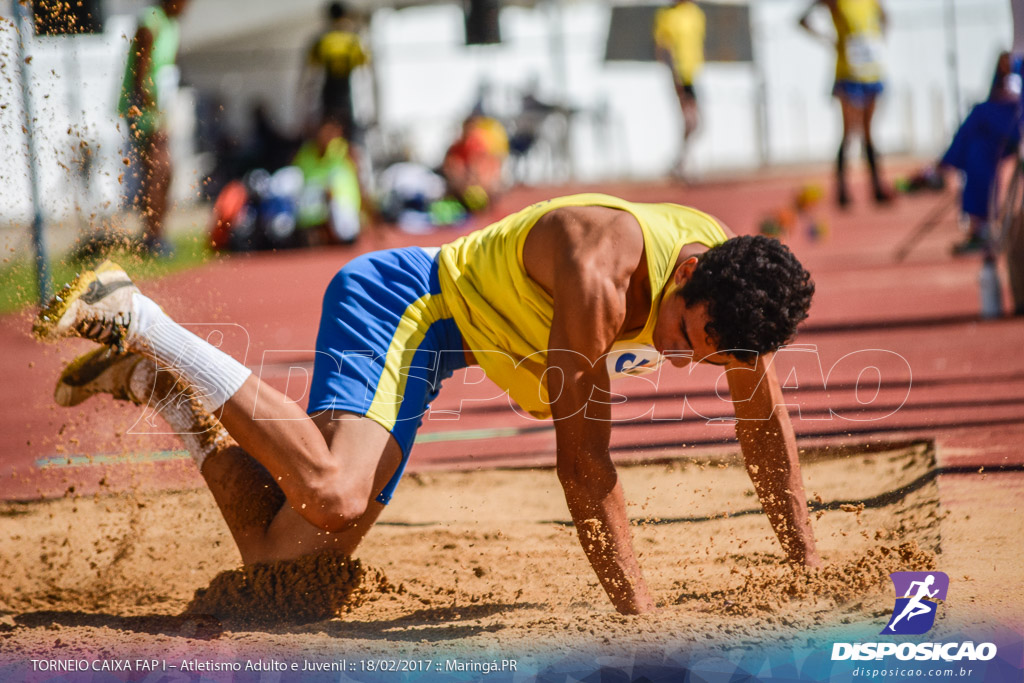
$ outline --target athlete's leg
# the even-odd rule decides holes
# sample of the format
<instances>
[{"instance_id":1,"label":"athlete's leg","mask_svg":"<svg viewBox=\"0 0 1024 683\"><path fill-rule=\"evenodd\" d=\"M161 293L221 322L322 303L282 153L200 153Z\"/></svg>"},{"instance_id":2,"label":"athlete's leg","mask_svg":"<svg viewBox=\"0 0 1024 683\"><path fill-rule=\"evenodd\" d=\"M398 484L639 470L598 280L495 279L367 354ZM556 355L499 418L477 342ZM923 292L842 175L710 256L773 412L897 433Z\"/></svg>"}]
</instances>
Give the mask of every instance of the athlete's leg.
<instances>
[{"instance_id":1,"label":"athlete's leg","mask_svg":"<svg viewBox=\"0 0 1024 683\"><path fill-rule=\"evenodd\" d=\"M845 144L862 132L863 117L862 109L857 100L844 94L839 97L841 107L843 134L842 132L842 139Z\"/></svg>"},{"instance_id":2,"label":"athlete's leg","mask_svg":"<svg viewBox=\"0 0 1024 683\"><path fill-rule=\"evenodd\" d=\"M859 132L861 121L861 113L855 101L845 94L840 94L839 99L841 106L843 129L842 137L840 142L836 160L836 173L837 203L841 206L847 206L850 201L848 186L846 180L846 150L849 140Z\"/></svg>"},{"instance_id":3,"label":"athlete's leg","mask_svg":"<svg viewBox=\"0 0 1024 683\"><path fill-rule=\"evenodd\" d=\"M207 413L216 416L242 449L266 469L298 515L321 530L338 532L357 526L367 510L376 475L390 438L388 430L366 419L328 420L324 430L331 432L329 443L316 422L286 396L255 378L245 366L175 322L151 300L141 294L121 268L107 262L94 271L88 271L67 286L40 312L33 328L38 337L49 338L76 335L102 343L124 346L153 360L159 368L170 370L188 386ZM430 279L434 261L424 250L412 249L367 255L346 266L328 286L318 342L318 352L313 381L317 398L310 401L315 410L344 409L360 414L368 413L367 392L385 372L384 355L413 302L434 316L440 287ZM434 349L461 347L461 339L450 320L435 329L422 314ZM430 398L428 391L407 406L408 415L394 418L402 427L401 446L406 454L415 432L408 429L417 410L425 410ZM370 353L352 373L344 357L347 352L361 353L364 348ZM405 376L391 368L386 374L394 392ZM436 385L438 379L425 377L413 383L421 392ZM354 334L348 320L358 320L360 334ZM362 291L372 289L372 300Z\"/></svg>"},{"instance_id":4,"label":"athlete's leg","mask_svg":"<svg viewBox=\"0 0 1024 683\"><path fill-rule=\"evenodd\" d=\"M860 109L860 127L863 133L863 140L866 148L873 145L872 130L872 124L877 102L877 96L868 94L862 102L862 106Z\"/></svg>"},{"instance_id":5,"label":"athlete's leg","mask_svg":"<svg viewBox=\"0 0 1024 683\"><path fill-rule=\"evenodd\" d=\"M365 484L362 500L365 504L365 511L349 526L341 532L332 533L312 527L290 504L285 504L267 527L264 534L246 546L243 557L248 553L253 559L246 561L265 561L291 558L327 549L333 549L348 555L352 555L386 506L375 500L395 473L402 459L402 452L394 438L382 427L371 419L349 414L325 413L315 419L331 446L331 452L346 463L346 469L358 480Z\"/></svg>"},{"instance_id":6,"label":"athlete's leg","mask_svg":"<svg viewBox=\"0 0 1024 683\"><path fill-rule=\"evenodd\" d=\"M699 113L696 100L691 89L676 80L675 89L681 113L683 127L678 156L672 174L680 178L685 177L687 160L689 153L690 140L699 126Z\"/></svg>"},{"instance_id":7,"label":"athlete's leg","mask_svg":"<svg viewBox=\"0 0 1024 683\"><path fill-rule=\"evenodd\" d=\"M330 549L351 555L384 507L376 502L368 504L366 513L341 533L332 533L318 529L305 520L286 499L267 470L236 445L232 445L208 457L202 468L202 474L220 510L245 564L295 558Z\"/></svg>"},{"instance_id":8,"label":"athlete's leg","mask_svg":"<svg viewBox=\"0 0 1024 683\"><path fill-rule=\"evenodd\" d=\"M285 494L306 520L324 530L339 531L365 512L365 498L361 495L370 486L369 481L354 476L349 470L352 461L339 459L332 452L316 424L296 403L254 376L250 376L224 404L219 417L223 425L242 448L268 470ZM374 458L379 458L382 449L377 449Z\"/></svg>"},{"instance_id":9,"label":"athlete's leg","mask_svg":"<svg viewBox=\"0 0 1024 683\"><path fill-rule=\"evenodd\" d=\"M696 98L690 93L681 89L679 91L679 99L684 125L684 140L689 140L698 129L700 124L699 113Z\"/></svg>"},{"instance_id":10,"label":"athlete's leg","mask_svg":"<svg viewBox=\"0 0 1024 683\"><path fill-rule=\"evenodd\" d=\"M155 250L163 249L164 231L164 223L168 208L169 193L172 177L172 165L168 135L162 131L155 131L148 136L141 149L142 177L141 209L144 226L143 238L146 245Z\"/></svg>"},{"instance_id":11,"label":"athlete's leg","mask_svg":"<svg viewBox=\"0 0 1024 683\"><path fill-rule=\"evenodd\" d=\"M83 274L65 288L38 314L33 330L41 339L75 335L103 343L124 346L153 360L159 368L168 369L185 382L208 413L222 417L222 423L239 445L269 471L291 502L308 522L324 530L338 531L355 522L365 512L366 502L353 499L352 494L366 489L366 483L354 480L331 451L313 420L284 395L258 380L245 366L175 322L151 300L141 294L122 269L109 262Z\"/></svg>"},{"instance_id":12,"label":"athlete's leg","mask_svg":"<svg viewBox=\"0 0 1024 683\"><path fill-rule=\"evenodd\" d=\"M872 123L878 96L872 94L866 98L862 111L862 123L864 146L864 153L869 167L875 201L882 203L890 201L892 197L891 193L885 187L881 177L880 164L873 144L872 131Z\"/></svg>"},{"instance_id":13,"label":"athlete's leg","mask_svg":"<svg viewBox=\"0 0 1024 683\"><path fill-rule=\"evenodd\" d=\"M208 411L215 414L240 447L266 469L301 516L319 529L337 532L354 523L366 510L366 490L371 486L373 469L362 461L369 457L375 465L383 450L383 441L361 458L338 458L313 420L294 401L253 375L234 359L178 325L148 298L135 293L133 302L138 318L134 335L127 340L131 346L181 377L196 391Z\"/></svg>"},{"instance_id":14,"label":"athlete's leg","mask_svg":"<svg viewBox=\"0 0 1024 683\"><path fill-rule=\"evenodd\" d=\"M325 550L335 550L351 556L385 507L374 499L390 480L401 460L401 450L387 431L370 419L348 414L341 419L332 421L330 412L318 420L337 458L344 461L351 476L365 483L364 498L365 511L344 530L332 533L313 526L299 513L302 506L289 503L268 471L236 445L208 457L201 472L221 510L245 564L293 558Z\"/></svg>"},{"instance_id":15,"label":"athlete's leg","mask_svg":"<svg viewBox=\"0 0 1024 683\"><path fill-rule=\"evenodd\" d=\"M231 439L219 423L203 409L191 388L184 386L170 371L158 370L154 361L135 354L121 355L106 347L81 355L62 372L55 391L56 403L68 407L78 405L95 393L107 393L117 399L131 401L160 416L181 439L202 473L245 563L292 558L330 548L351 555L384 506L372 500L385 487L401 460L401 449L384 429L370 420L353 415L325 413L317 417L318 428L332 444L332 452L347 463L350 476L367 483L362 494L367 501L367 511L348 529L334 535L311 526L294 510L269 472Z\"/></svg>"},{"instance_id":16,"label":"athlete's leg","mask_svg":"<svg viewBox=\"0 0 1024 683\"><path fill-rule=\"evenodd\" d=\"M287 503L284 494L267 470L234 442L208 455L200 470L245 563L258 561L258 549L272 521Z\"/></svg>"}]
</instances>

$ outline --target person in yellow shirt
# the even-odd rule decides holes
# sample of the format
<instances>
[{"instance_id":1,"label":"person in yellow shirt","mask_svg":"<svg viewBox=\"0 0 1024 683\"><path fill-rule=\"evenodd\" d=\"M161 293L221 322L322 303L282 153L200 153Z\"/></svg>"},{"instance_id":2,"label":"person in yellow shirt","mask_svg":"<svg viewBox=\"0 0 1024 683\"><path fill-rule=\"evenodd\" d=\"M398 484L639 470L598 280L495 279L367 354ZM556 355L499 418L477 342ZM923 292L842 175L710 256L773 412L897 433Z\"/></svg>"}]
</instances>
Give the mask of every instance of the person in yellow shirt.
<instances>
[{"instance_id":1,"label":"person in yellow shirt","mask_svg":"<svg viewBox=\"0 0 1024 683\"><path fill-rule=\"evenodd\" d=\"M356 69L368 63L369 55L360 38L356 26L345 3L334 1L327 6L328 26L312 43L307 52L300 85L300 100L310 105L310 112L319 116L311 115L307 123L313 130L323 119L332 119L342 123L346 140L361 142L361 131L357 125L354 114L351 78ZM320 84L320 94L318 98L312 95L312 84L319 78Z\"/></svg>"},{"instance_id":2,"label":"person in yellow shirt","mask_svg":"<svg viewBox=\"0 0 1024 683\"><path fill-rule=\"evenodd\" d=\"M671 7L659 9L655 16L653 29L657 58L671 69L675 90L683 117L683 136L678 157L672 172L679 177L683 174L689 140L699 127L700 119L694 82L704 64L705 14L693 0L679 0Z\"/></svg>"},{"instance_id":3,"label":"person in yellow shirt","mask_svg":"<svg viewBox=\"0 0 1024 683\"><path fill-rule=\"evenodd\" d=\"M98 391L154 406L184 440L221 508L245 563L294 558L332 548L351 555L389 501L405 469L418 427L443 380L459 369L475 363L511 398L535 417L554 419L557 474L584 551L611 602L620 613L639 614L656 608L632 547L623 488L609 453L612 379L657 368L664 359L677 368L703 362L725 370L737 419L736 432L758 497L790 562L819 566L793 430L772 361L774 351L791 340L806 315L815 289L809 274L784 244L762 236L737 237L716 219L696 209L672 204L640 204L596 193L545 200L437 249L413 247L362 254L341 269L325 291L308 411L256 378L243 364L184 329L134 286L123 270L109 262L71 282L37 317L34 332L45 339L79 335L106 345L72 362L59 379L56 397L62 405L76 405ZM178 379L188 387L180 400L165 400Z\"/></svg>"},{"instance_id":4,"label":"person in yellow shirt","mask_svg":"<svg viewBox=\"0 0 1024 683\"><path fill-rule=\"evenodd\" d=\"M875 202L886 203L892 199L892 194L882 181L879 161L872 137L872 121L878 96L883 92L882 44L887 23L887 16L879 0L814 0L799 19L799 25L812 35L828 43L836 51L836 64L833 94L842 103L843 133L836 160L837 203L845 208L850 202L850 196L846 180L846 148L850 139L858 135L862 137L865 157L868 162ZM821 5L829 10L835 30L835 36L820 32L810 24L810 16Z\"/></svg>"}]
</instances>

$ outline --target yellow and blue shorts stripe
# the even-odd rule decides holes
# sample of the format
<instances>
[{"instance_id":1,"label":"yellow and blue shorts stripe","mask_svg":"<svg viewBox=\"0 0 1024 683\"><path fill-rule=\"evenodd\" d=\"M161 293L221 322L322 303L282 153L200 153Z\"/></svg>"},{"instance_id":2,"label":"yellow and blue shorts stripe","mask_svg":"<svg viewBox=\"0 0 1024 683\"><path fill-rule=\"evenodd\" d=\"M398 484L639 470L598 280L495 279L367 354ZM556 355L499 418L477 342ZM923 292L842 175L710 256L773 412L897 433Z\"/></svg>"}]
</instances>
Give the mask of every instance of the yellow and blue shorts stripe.
<instances>
[{"instance_id":1,"label":"yellow and blue shorts stripe","mask_svg":"<svg viewBox=\"0 0 1024 683\"><path fill-rule=\"evenodd\" d=\"M403 452L402 463L376 500L388 504L405 469L417 431L432 400L437 396L442 381L466 365L461 334L441 296L436 251L412 247L367 253L351 261L333 278L325 293L317 342L308 414L334 410L356 413L376 421L391 433Z\"/></svg>"}]
</instances>

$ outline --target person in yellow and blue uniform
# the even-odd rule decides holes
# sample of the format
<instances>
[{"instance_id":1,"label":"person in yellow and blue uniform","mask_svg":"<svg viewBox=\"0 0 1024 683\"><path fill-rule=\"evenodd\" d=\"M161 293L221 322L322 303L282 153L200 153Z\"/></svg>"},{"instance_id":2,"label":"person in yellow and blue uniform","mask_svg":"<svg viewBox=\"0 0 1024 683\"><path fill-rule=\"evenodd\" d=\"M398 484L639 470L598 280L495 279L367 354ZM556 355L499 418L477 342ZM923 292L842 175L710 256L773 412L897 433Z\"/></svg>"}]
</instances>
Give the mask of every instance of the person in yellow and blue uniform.
<instances>
[{"instance_id":1,"label":"person in yellow and blue uniform","mask_svg":"<svg viewBox=\"0 0 1024 683\"><path fill-rule=\"evenodd\" d=\"M62 377L64 397L100 391L126 397L139 355L174 374L201 402L205 425L215 411L231 445L208 444L196 463L221 507L245 563L289 559L330 549L351 555L391 499L407 465L418 430L442 382L460 368L475 363L524 413L554 422L556 471L583 550L615 609L624 614L646 613L657 608L633 549L625 495L610 454L612 380L621 376L702 362L725 370L736 418L736 431L752 482L788 561L819 567L795 440L771 354L791 340L806 314L815 288L809 274L783 243L761 236L736 236L716 218L693 208L672 204L641 204L602 194L580 194L540 202L434 250L415 247L366 253L344 266L326 287L307 410L260 380L242 364L179 325L131 283L124 271L111 263L81 276L37 317L35 333L42 338L77 335L122 348L129 353L80 358ZM232 501L247 500L254 511L245 516ZM194 402L178 402L170 408L199 411Z\"/></svg>"},{"instance_id":2,"label":"person in yellow and blue uniform","mask_svg":"<svg viewBox=\"0 0 1024 683\"><path fill-rule=\"evenodd\" d=\"M813 35L834 47L836 54L836 63L833 95L841 102L843 121L843 133L836 159L837 203L843 208L851 202L846 176L846 149L851 138L861 135L864 153L870 171L874 200L879 203L887 203L893 196L882 180L879 160L872 135L872 125L877 99L884 89L883 40L887 22L887 16L880 0L814 0L799 19L799 25ZM819 5L829 10L835 30L834 36L818 31L810 24L810 16Z\"/></svg>"}]
</instances>

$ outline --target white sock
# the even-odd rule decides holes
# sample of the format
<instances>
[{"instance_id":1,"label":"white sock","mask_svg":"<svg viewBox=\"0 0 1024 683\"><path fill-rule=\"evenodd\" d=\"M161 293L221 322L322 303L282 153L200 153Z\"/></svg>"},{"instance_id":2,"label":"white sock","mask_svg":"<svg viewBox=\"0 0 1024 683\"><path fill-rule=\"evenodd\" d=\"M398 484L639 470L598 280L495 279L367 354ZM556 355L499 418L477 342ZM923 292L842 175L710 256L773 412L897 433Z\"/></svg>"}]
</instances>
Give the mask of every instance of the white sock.
<instances>
[{"instance_id":1,"label":"white sock","mask_svg":"<svg viewBox=\"0 0 1024 683\"><path fill-rule=\"evenodd\" d=\"M251 374L250 370L227 354L203 340L174 321L152 300L142 294L134 294L133 299L132 335L128 342L129 347L156 360L159 366L168 368L178 374L193 388L195 395L207 411L214 412L236 393Z\"/></svg>"},{"instance_id":2,"label":"white sock","mask_svg":"<svg viewBox=\"0 0 1024 683\"><path fill-rule=\"evenodd\" d=\"M129 390L137 402L158 413L181 439L200 471L207 457L230 443L231 438L221 424L200 406L192 390L176 381L170 373L158 373L156 363L148 358L136 364L129 379Z\"/></svg>"}]
</instances>

